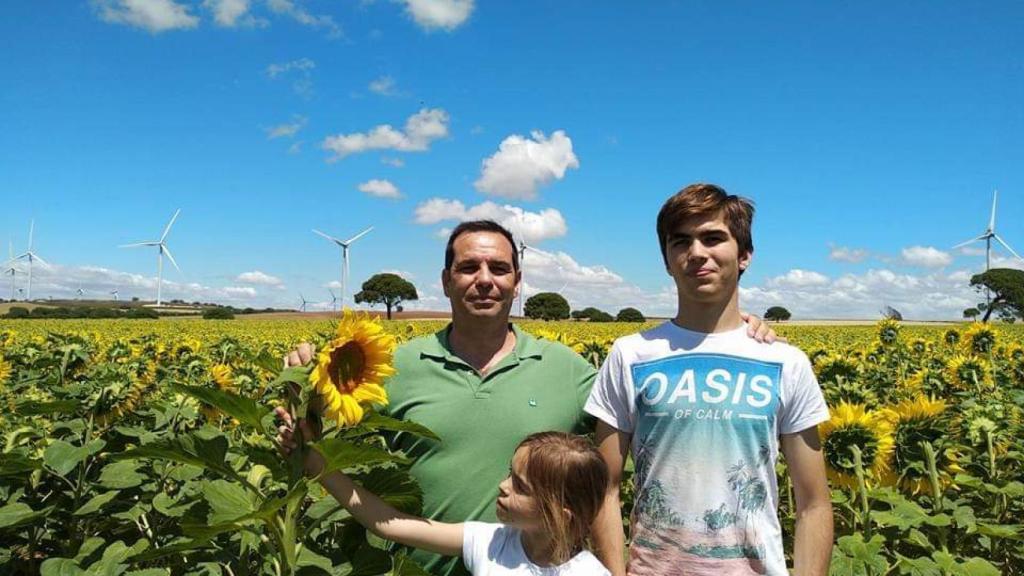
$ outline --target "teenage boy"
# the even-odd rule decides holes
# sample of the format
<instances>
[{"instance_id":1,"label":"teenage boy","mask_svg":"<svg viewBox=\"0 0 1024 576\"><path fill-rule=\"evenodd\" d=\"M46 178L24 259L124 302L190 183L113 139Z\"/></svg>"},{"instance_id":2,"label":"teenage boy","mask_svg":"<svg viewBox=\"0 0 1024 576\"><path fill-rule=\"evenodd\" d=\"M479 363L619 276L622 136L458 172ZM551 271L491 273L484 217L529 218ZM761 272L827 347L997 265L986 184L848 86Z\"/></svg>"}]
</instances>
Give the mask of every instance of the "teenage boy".
<instances>
[{"instance_id":1,"label":"teenage boy","mask_svg":"<svg viewBox=\"0 0 1024 576\"><path fill-rule=\"evenodd\" d=\"M751 225L754 209L750 202L709 184L693 184L667 200L658 215L657 231L664 262L677 287L678 311L674 319L652 329L617 340L595 382L584 410L598 419L595 438L612 474L602 511L593 529L598 555L615 576L653 576L687 574L753 574L788 575L779 521L775 465L780 448L793 481L796 513L794 567L796 576L826 575L832 546L832 510L817 425L829 419L828 409L805 353L784 343L764 344L748 338L738 308L738 280L752 259ZM635 495L628 566L624 566L624 537L620 515L619 486L628 449L635 463Z\"/></svg>"}]
</instances>

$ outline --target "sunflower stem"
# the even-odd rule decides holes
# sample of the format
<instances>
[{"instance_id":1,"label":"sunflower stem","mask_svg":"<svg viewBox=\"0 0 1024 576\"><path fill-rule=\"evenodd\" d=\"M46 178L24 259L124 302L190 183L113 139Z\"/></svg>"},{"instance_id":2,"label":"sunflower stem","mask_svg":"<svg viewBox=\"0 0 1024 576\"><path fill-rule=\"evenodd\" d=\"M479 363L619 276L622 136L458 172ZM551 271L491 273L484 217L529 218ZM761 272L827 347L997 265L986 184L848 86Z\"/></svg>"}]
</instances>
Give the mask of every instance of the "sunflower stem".
<instances>
[{"instance_id":1,"label":"sunflower stem","mask_svg":"<svg viewBox=\"0 0 1024 576\"><path fill-rule=\"evenodd\" d=\"M861 503L861 521L866 539L870 539L872 535L872 529L870 517L870 504L863 466L862 452L859 446L854 445L849 448L853 454L856 479Z\"/></svg>"},{"instance_id":2,"label":"sunflower stem","mask_svg":"<svg viewBox=\"0 0 1024 576\"><path fill-rule=\"evenodd\" d=\"M933 512L937 514L942 512L944 505L942 490L937 467L937 455L934 448L931 443L922 441L920 444L925 454L929 478L932 491L932 498ZM948 534L945 527L939 527L940 543L943 551L948 553Z\"/></svg>"},{"instance_id":3,"label":"sunflower stem","mask_svg":"<svg viewBox=\"0 0 1024 576\"><path fill-rule=\"evenodd\" d=\"M987 453L989 460L989 471L991 480L996 480L998 473L996 461L996 456L992 436L992 432L987 427L982 431L985 434Z\"/></svg>"}]
</instances>

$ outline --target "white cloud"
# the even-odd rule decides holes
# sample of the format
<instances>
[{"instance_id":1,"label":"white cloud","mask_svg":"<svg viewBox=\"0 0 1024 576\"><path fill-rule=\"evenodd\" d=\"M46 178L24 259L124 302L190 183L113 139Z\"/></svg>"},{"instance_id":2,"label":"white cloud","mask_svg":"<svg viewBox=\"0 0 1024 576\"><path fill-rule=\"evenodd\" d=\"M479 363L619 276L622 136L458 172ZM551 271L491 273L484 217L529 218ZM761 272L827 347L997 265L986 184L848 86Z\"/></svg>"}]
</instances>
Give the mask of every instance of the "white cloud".
<instances>
[{"instance_id":1,"label":"white cloud","mask_svg":"<svg viewBox=\"0 0 1024 576\"><path fill-rule=\"evenodd\" d=\"M288 150L288 154L294 155L300 153L303 142L301 141L295 141L289 146Z\"/></svg>"},{"instance_id":2,"label":"white cloud","mask_svg":"<svg viewBox=\"0 0 1024 576\"><path fill-rule=\"evenodd\" d=\"M395 80L389 76L383 76L370 82L368 88L370 91L383 96L393 96L397 94Z\"/></svg>"},{"instance_id":3,"label":"white cloud","mask_svg":"<svg viewBox=\"0 0 1024 576\"><path fill-rule=\"evenodd\" d=\"M375 197L397 199L402 197L401 193L397 186L388 180L378 179L372 179L358 185L358 190Z\"/></svg>"},{"instance_id":4,"label":"white cloud","mask_svg":"<svg viewBox=\"0 0 1024 576\"><path fill-rule=\"evenodd\" d=\"M784 275L769 279L766 284L773 287L795 287L818 286L823 286L829 283L828 277L817 272L798 269L792 269Z\"/></svg>"},{"instance_id":5,"label":"white cloud","mask_svg":"<svg viewBox=\"0 0 1024 576\"><path fill-rule=\"evenodd\" d=\"M399 168L404 167L405 163L403 159L395 157L381 157L381 163L394 167Z\"/></svg>"},{"instance_id":6,"label":"white cloud","mask_svg":"<svg viewBox=\"0 0 1024 576\"><path fill-rule=\"evenodd\" d=\"M984 256L986 252L984 248L968 246L964 246L956 250L960 255L969 256Z\"/></svg>"},{"instance_id":7,"label":"white cloud","mask_svg":"<svg viewBox=\"0 0 1024 576\"><path fill-rule=\"evenodd\" d=\"M203 6L213 13L215 22L220 26L225 27L235 27L239 26L258 27L263 27L269 24L265 19L257 18L249 14L250 4L250 0L204 0Z\"/></svg>"},{"instance_id":8,"label":"white cloud","mask_svg":"<svg viewBox=\"0 0 1024 576\"><path fill-rule=\"evenodd\" d=\"M468 18L474 7L474 0L403 0L406 5L406 11L420 27L429 30L440 29L451 31L464 23Z\"/></svg>"},{"instance_id":9,"label":"white cloud","mask_svg":"<svg viewBox=\"0 0 1024 576\"><path fill-rule=\"evenodd\" d=\"M308 58L301 58L296 60L283 63L273 63L267 66L266 71L267 75L272 79L282 74L293 71L297 71L304 74L308 74L311 70L315 69L316 65L314 61Z\"/></svg>"},{"instance_id":10,"label":"white cloud","mask_svg":"<svg viewBox=\"0 0 1024 576\"><path fill-rule=\"evenodd\" d=\"M238 298L255 298L258 294L255 288L251 287L242 287L228 286L223 289L225 294Z\"/></svg>"},{"instance_id":11,"label":"white cloud","mask_svg":"<svg viewBox=\"0 0 1024 576\"><path fill-rule=\"evenodd\" d=\"M1024 270L1024 261L1018 258L1011 256L1002 256L993 252L991 264L991 268L1011 268Z\"/></svg>"},{"instance_id":12,"label":"white cloud","mask_svg":"<svg viewBox=\"0 0 1024 576\"><path fill-rule=\"evenodd\" d=\"M253 271L240 274L235 279L236 282L248 284L262 285L276 287L283 286L283 282L281 279L258 270Z\"/></svg>"},{"instance_id":13,"label":"white cloud","mask_svg":"<svg viewBox=\"0 0 1024 576\"><path fill-rule=\"evenodd\" d=\"M812 282L796 283L777 280L781 278L806 278L806 271L796 274L790 273L767 281L761 286L741 287L740 305L742 309L759 314L771 305L783 305L791 311L795 319L876 319L880 317L879 310L886 305L896 308L908 319L923 320L959 319L963 309L976 305L981 296L969 286L970 272L960 270L948 273L934 272L922 275L900 274L887 269L873 269L860 274L846 274L822 283L819 277Z\"/></svg>"},{"instance_id":14,"label":"white cloud","mask_svg":"<svg viewBox=\"0 0 1024 576\"><path fill-rule=\"evenodd\" d=\"M486 194L507 198L531 200L535 198L539 187L563 178L569 168L575 169L579 167L579 161L573 152L571 139L562 130L554 132L549 139L541 131L533 131L530 138L517 135L509 136L501 143L497 152L482 162L481 176L474 184L477 190Z\"/></svg>"},{"instance_id":15,"label":"white cloud","mask_svg":"<svg viewBox=\"0 0 1024 576\"><path fill-rule=\"evenodd\" d=\"M286 137L290 138L295 136L306 124L309 119L299 116L295 116L292 122L282 124L265 129L268 139L274 139L282 137Z\"/></svg>"},{"instance_id":16,"label":"white cloud","mask_svg":"<svg viewBox=\"0 0 1024 576\"><path fill-rule=\"evenodd\" d=\"M856 249L839 246L830 246L829 259L833 261L852 263L859 263L866 259L869 255L867 251L863 249Z\"/></svg>"},{"instance_id":17,"label":"white cloud","mask_svg":"<svg viewBox=\"0 0 1024 576\"><path fill-rule=\"evenodd\" d=\"M325 29L330 37L336 38L342 36L342 28L328 15L313 15L304 8L300 6L293 0L268 0L268 5L274 13L285 15L290 17L299 23L306 26L317 29Z\"/></svg>"},{"instance_id":18,"label":"white cloud","mask_svg":"<svg viewBox=\"0 0 1024 576\"><path fill-rule=\"evenodd\" d=\"M158 33L170 30L195 28L199 22L199 18L189 13L189 7L178 3L173 0L95 0L94 5L99 11L100 18L107 22L127 25L145 29L153 33Z\"/></svg>"},{"instance_id":19,"label":"white cloud","mask_svg":"<svg viewBox=\"0 0 1024 576\"><path fill-rule=\"evenodd\" d=\"M529 243L534 243L553 238L564 236L568 229L562 214L556 209L550 208L535 212L526 211L519 207L508 205L500 205L489 201L467 208L461 201L438 198L432 198L418 205L415 210L415 222L427 225L451 220L458 221L485 219L493 220L509 229L517 237Z\"/></svg>"},{"instance_id":20,"label":"white cloud","mask_svg":"<svg viewBox=\"0 0 1024 576\"><path fill-rule=\"evenodd\" d=\"M941 268L949 265L953 259L949 253L941 251L933 247L914 246L902 249L901 258L903 263L912 266L928 268Z\"/></svg>"},{"instance_id":21,"label":"white cloud","mask_svg":"<svg viewBox=\"0 0 1024 576\"><path fill-rule=\"evenodd\" d=\"M387 124L378 126L364 133L341 134L325 138L322 144L323 149L334 152L329 161L337 161L349 155L370 150L393 150L405 152L418 152L427 150L433 141L447 136L449 117L447 112L442 109L428 109L424 108L407 119L404 130L400 131Z\"/></svg>"}]
</instances>

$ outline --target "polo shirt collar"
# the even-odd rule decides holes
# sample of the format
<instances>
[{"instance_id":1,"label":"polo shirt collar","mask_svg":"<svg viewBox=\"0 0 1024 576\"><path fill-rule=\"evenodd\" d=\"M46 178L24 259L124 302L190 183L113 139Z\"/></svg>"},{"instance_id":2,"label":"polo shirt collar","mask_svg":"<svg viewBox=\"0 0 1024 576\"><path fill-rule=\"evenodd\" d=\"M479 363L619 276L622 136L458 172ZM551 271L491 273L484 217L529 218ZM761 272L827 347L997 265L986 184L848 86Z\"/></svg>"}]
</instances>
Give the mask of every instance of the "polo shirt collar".
<instances>
[{"instance_id":1,"label":"polo shirt collar","mask_svg":"<svg viewBox=\"0 0 1024 576\"><path fill-rule=\"evenodd\" d=\"M452 352L449 342L449 334L453 324L449 323L446 327L435 333L434 337L421 351L422 356L455 363L466 364L463 360ZM543 348L537 339L514 324L509 324L516 337L516 346L511 356L512 360L516 363L525 358L543 358ZM504 364L509 360L507 358L500 363Z\"/></svg>"}]
</instances>

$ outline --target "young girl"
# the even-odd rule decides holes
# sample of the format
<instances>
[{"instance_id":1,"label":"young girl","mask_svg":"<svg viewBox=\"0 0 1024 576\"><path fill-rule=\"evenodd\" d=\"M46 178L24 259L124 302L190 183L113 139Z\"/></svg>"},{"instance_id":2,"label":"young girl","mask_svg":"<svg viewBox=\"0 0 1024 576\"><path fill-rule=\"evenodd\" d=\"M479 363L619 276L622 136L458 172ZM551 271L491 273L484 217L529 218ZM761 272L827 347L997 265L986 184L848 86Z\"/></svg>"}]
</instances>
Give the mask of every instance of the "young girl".
<instances>
[{"instance_id":1,"label":"young girl","mask_svg":"<svg viewBox=\"0 0 1024 576\"><path fill-rule=\"evenodd\" d=\"M587 535L601 505L607 481L607 468L594 446L584 438L561 432L534 433L520 443L512 458L509 476L499 484L496 511L500 524L478 522L446 523L413 516L396 510L340 472L333 472L319 479L322 484L361 524L385 539L445 555L461 555L468 570L474 575L485 576L543 575L560 576L610 576L609 572L586 548ZM285 410L279 408L276 415L285 422L279 429L278 441L285 455L298 446L293 435L293 423ZM309 475L318 475L323 465L322 457L311 449L306 465ZM303 421L305 438L312 437Z\"/></svg>"}]
</instances>

